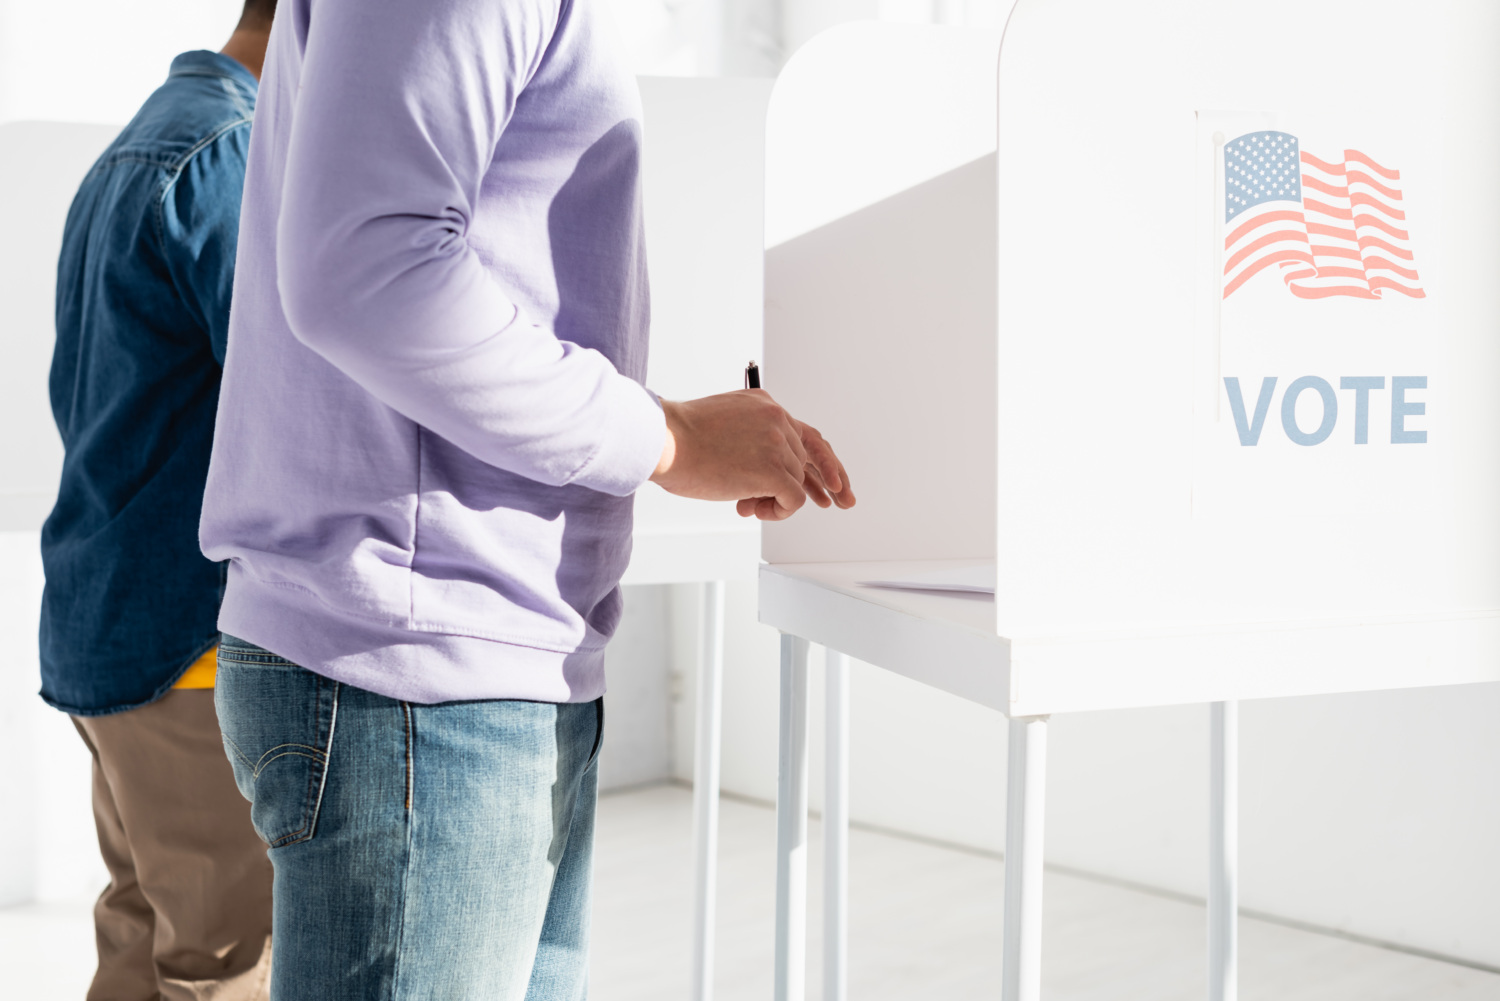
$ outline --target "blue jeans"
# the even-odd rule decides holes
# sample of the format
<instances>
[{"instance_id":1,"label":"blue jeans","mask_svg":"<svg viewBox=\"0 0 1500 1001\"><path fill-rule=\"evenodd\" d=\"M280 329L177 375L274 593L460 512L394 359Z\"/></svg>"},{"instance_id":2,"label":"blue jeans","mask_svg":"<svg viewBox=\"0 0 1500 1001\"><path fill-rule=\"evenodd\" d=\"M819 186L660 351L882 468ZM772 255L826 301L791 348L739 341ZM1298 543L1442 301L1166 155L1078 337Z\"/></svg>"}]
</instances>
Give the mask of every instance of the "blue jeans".
<instances>
[{"instance_id":1,"label":"blue jeans","mask_svg":"<svg viewBox=\"0 0 1500 1001\"><path fill-rule=\"evenodd\" d=\"M272 1001L579 1001L586 997L592 848L603 703L557 704L499 700L420 705L399 701L323 678L250 643L225 635L219 653L216 704L230 762L274 867Z\"/></svg>"}]
</instances>

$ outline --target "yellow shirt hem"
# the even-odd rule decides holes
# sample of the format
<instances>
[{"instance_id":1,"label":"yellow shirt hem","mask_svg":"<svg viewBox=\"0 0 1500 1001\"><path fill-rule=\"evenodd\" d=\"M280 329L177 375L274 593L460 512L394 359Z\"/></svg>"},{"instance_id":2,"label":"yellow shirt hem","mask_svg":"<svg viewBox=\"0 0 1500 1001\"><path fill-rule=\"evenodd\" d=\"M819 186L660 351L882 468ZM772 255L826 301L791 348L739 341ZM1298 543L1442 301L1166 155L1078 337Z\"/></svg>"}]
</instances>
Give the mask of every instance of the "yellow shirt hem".
<instances>
[{"instance_id":1,"label":"yellow shirt hem","mask_svg":"<svg viewBox=\"0 0 1500 1001\"><path fill-rule=\"evenodd\" d=\"M211 689L215 687L217 663L217 647L209 650L191 665L174 685L173 689Z\"/></svg>"}]
</instances>

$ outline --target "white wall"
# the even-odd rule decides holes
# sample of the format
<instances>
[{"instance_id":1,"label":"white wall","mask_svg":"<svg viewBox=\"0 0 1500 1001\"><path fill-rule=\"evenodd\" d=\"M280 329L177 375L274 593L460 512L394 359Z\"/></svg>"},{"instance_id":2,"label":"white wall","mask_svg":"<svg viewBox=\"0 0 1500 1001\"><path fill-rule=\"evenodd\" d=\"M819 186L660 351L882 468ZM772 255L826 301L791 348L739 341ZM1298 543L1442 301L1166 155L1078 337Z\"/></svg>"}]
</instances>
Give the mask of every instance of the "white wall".
<instances>
[{"instance_id":1,"label":"white wall","mask_svg":"<svg viewBox=\"0 0 1500 1001\"><path fill-rule=\"evenodd\" d=\"M652 75L774 76L796 49L826 28L849 20L870 19L905 22L961 24L991 27L1002 25L1015 0L609 0L638 73Z\"/></svg>"},{"instance_id":2,"label":"white wall","mask_svg":"<svg viewBox=\"0 0 1500 1001\"><path fill-rule=\"evenodd\" d=\"M1242 904L1250 909L1500 967L1500 869L1493 846L1500 844L1500 685L1243 703L1242 709ZM1192 706L1053 717L1049 743L1047 854L1050 862L1193 895L1204 894L1207 832L1207 708ZM1003 851L1006 732L998 714L856 662L851 675L851 806L855 820L994 851ZM775 796L778 653L775 632L755 622L754 585L730 585L728 602L723 777L725 790L769 801ZM675 713L677 774L691 779L693 695L691 671L684 674ZM821 655L813 653L812 802L821 803Z\"/></svg>"},{"instance_id":3,"label":"white wall","mask_svg":"<svg viewBox=\"0 0 1500 1001\"><path fill-rule=\"evenodd\" d=\"M172 57L183 51L202 48L217 50L229 36L239 16L243 0L48 0L0 0L0 120L35 119L121 123L127 121L150 92L165 79Z\"/></svg>"},{"instance_id":4,"label":"white wall","mask_svg":"<svg viewBox=\"0 0 1500 1001\"><path fill-rule=\"evenodd\" d=\"M671 587L664 585L625 587L625 615L606 653L607 681L605 736L600 756L600 788L610 790L663 781L673 775L673 723L672 714Z\"/></svg>"},{"instance_id":5,"label":"white wall","mask_svg":"<svg viewBox=\"0 0 1500 1001\"><path fill-rule=\"evenodd\" d=\"M97 848L90 804L90 758L67 717L45 705L38 696L37 629L43 580L37 532L0 532L0 757L8 766L0 770L0 799L7 807L0 819L0 906L32 900L78 899L96 892L108 881Z\"/></svg>"}]
</instances>

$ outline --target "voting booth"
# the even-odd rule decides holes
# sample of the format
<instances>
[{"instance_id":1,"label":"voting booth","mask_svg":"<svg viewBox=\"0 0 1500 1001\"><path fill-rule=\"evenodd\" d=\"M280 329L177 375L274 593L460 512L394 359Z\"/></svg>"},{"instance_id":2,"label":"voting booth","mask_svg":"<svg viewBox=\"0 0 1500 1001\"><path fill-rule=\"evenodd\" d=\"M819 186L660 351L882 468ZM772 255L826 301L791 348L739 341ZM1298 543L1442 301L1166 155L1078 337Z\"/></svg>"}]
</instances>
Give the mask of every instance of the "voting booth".
<instances>
[{"instance_id":1,"label":"voting booth","mask_svg":"<svg viewBox=\"0 0 1500 1001\"><path fill-rule=\"evenodd\" d=\"M847 656L984 704L1009 716L1003 998L1038 998L1046 723L1052 713L1201 702L1211 704L1210 998L1235 996L1236 700L1500 680L1500 400L1498 209L1489 172L1500 151L1500 95L1470 88L1472 52L1500 50L1500 24L1487 2L1274 3L1247 8L1182 0L1019 0L1003 33L862 23L834 29L801 49L779 79L768 114L765 386L791 411L819 428L844 458L860 502L851 512L809 510L764 530L759 615L782 633L776 997L803 997L808 642L829 649L825 999L844 997ZM1488 47L1454 44L1488 34Z\"/></svg>"}]
</instances>

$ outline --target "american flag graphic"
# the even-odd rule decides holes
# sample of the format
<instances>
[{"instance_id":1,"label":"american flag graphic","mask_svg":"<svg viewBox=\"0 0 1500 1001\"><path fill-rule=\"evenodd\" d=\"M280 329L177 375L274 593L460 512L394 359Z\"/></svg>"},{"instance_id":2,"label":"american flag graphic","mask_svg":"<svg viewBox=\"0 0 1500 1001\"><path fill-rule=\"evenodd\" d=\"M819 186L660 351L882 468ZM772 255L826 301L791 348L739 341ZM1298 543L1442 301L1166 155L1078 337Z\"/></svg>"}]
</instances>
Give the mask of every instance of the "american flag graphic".
<instances>
[{"instance_id":1,"label":"american flag graphic","mask_svg":"<svg viewBox=\"0 0 1500 1001\"><path fill-rule=\"evenodd\" d=\"M1289 291L1305 300L1344 295L1375 300L1388 289L1415 298L1425 298L1405 224L1399 171L1385 167L1358 150L1344 150L1342 161L1334 164L1302 151L1296 136L1270 131L1245 134L1225 145L1225 254L1223 295L1226 299L1256 274L1276 264Z\"/></svg>"}]
</instances>

